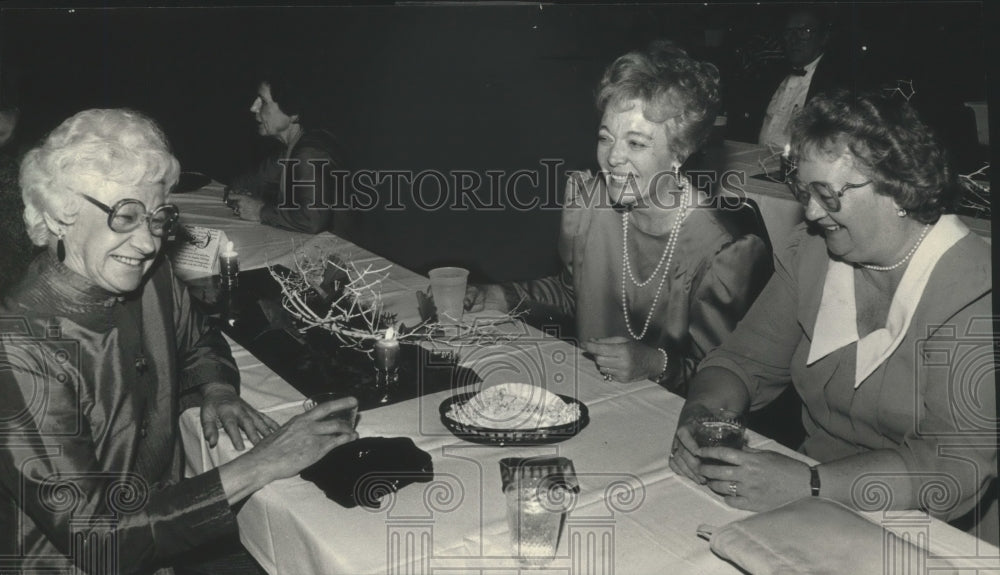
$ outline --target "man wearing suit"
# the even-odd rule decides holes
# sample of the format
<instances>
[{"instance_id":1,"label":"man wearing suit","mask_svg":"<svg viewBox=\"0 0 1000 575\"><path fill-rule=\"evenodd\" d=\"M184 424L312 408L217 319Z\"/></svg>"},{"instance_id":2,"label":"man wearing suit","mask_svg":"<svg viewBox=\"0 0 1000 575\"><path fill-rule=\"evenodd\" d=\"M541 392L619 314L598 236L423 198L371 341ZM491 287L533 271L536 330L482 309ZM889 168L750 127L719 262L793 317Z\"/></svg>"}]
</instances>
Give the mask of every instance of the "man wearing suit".
<instances>
[{"instance_id":1,"label":"man wearing suit","mask_svg":"<svg viewBox=\"0 0 1000 575\"><path fill-rule=\"evenodd\" d=\"M848 77L843 67L837 59L826 54L830 36L830 25L814 7L803 7L795 10L788 15L783 32L786 59L791 68L786 74L774 92L766 108L759 133L758 142L763 145L771 145L783 148L789 141L790 121L813 95L845 84Z\"/></svg>"},{"instance_id":2,"label":"man wearing suit","mask_svg":"<svg viewBox=\"0 0 1000 575\"><path fill-rule=\"evenodd\" d=\"M832 48L830 19L821 7L812 5L796 8L787 15L782 33L784 58L782 62L761 67L752 77L736 78L728 106L729 123L727 135L732 138L744 141L753 141L782 148L788 141L788 132L791 119L815 94L840 87L849 88L854 86L854 68L857 62L840 51Z\"/></svg>"}]
</instances>

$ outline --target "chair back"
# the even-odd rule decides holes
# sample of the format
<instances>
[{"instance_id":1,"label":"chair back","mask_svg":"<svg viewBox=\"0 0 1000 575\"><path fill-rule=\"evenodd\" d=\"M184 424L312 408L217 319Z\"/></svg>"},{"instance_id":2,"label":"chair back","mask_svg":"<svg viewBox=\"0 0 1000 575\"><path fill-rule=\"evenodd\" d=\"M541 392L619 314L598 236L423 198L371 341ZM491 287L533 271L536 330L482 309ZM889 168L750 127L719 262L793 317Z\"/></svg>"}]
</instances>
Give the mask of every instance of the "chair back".
<instances>
[{"instance_id":1,"label":"chair back","mask_svg":"<svg viewBox=\"0 0 1000 575\"><path fill-rule=\"evenodd\" d=\"M726 218L732 227L731 232L738 237L744 235L755 235L761 238L767 247L769 252L773 254L773 248L759 207L752 197L721 195L716 197L717 204L720 210L726 213Z\"/></svg>"}]
</instances>

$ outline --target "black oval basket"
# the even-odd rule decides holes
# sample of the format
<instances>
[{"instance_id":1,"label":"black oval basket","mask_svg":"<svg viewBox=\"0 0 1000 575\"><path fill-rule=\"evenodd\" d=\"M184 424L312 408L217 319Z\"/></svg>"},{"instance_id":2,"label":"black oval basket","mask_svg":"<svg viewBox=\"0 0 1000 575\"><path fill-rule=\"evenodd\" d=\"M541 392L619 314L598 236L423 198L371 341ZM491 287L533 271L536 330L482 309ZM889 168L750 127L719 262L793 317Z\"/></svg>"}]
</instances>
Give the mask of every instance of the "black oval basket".
<instances>
[{"instance_id":1,"label":"black oval basket","mask_svg":"<svg viewBox=\"0 0 1000 575\"><path fill-rule=\"evenodd\" d=\"M442 424L457 437L470 442L488 445L502 446L513 445L534 445L558 443L576 435L589 424L589 412L585 404L573 397L558 395L565 403L579 405L580 416L577 420L563 425L532 429L494 429L462 424L448 417L447 414L452 405L468 402L477 393L463 393L452 396L440 404L439 411Z\"/></svg>"}]
</instances>

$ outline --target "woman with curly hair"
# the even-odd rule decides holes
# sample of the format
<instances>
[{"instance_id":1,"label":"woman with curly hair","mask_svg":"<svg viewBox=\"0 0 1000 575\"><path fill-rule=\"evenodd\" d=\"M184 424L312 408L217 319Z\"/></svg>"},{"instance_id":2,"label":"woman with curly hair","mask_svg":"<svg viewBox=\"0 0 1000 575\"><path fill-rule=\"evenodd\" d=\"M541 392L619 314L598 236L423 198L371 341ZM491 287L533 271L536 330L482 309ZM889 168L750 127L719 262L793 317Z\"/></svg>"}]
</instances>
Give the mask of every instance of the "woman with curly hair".
<instances>
[{"instance_id":1,"label":"woman with curly hair","mask_svg":"<svg viewBox=\"0 0 1000 575\"><path fill-rule=\"evenodd\" d=\"M807 221L796 231L770 282L729 340L702 361L679 421L671 467L725 496L732 506L761 511L812 493L857 506L880 492L891 509L924 509L951 521L971 512L997 477L995 365L992 344L992 278L989 246L948 211L956 185L943 148L908 104L876 95L837 92L812 99L792 125L792 147L797 169L788 185L804 207ZM707 411L719 408L741 411L764 406L791 383L803 399L802 420L807 436L799 450L821 463L815 467L770 451L699 448L691 435L692 422ZM706 463L707 458L725 461L726 466Z\"/></svg>"},{"instance_id":2,"label":"woman with curly hair","mask_svg":"<svg viewBox=\"0 0 1000 575\"><path fill-rule=\"evenodd\" d=\"M595 177L587 173L571 173L563 211L560 250L565 266L563 274L545 279L470 288L466 301L470 311L485 308L507 310L523 302L554 306L567 316L575 316L577 336L607 381L629 382L650 378L679 393L699 360L733 329L765 283L771 269L769 251L763 238L743 232L728 212L713 207L704 194L694 188L680 168L704 143L719 109L719 73L713 64L692 59L685 51L668 42L656 42L646 51L629 53L616 59L606 70L598 88L597 107L604 113L598 130L597 159L602 171Z\"/></svg>"},{"instance_id":3,"label":"woman with curly hair","mask_svg":"<svg viewBox=\"0 0 1000 575\"><path fill-rule=\"evenodd\" d=\"M44 248L0 305L0 354L7 369L0 369L0 534L0 553L26 572L167 573L170 566L205 560L188 555L194 550L219 551L219 541L231 541L237 532L233 507L273 480L294 476L334 447L357 438L350 426L321 420L325 406L297 416L281 427L245 403L238 395L239 374L226 341L193 307L184 285L177 280L159 248L178 220L178 209L167 201L181 170L161 130L147 117L130 110L85 110L65 121L23 159L20 175L26 230L33 243ZM178 419L181 396L200 400L203 433L213 447L224 432L241 451L247 438L254 446L232 461L204 474L181 480ZM256 568L241 554L248 569Z\"/></svg>"}]
</instances>

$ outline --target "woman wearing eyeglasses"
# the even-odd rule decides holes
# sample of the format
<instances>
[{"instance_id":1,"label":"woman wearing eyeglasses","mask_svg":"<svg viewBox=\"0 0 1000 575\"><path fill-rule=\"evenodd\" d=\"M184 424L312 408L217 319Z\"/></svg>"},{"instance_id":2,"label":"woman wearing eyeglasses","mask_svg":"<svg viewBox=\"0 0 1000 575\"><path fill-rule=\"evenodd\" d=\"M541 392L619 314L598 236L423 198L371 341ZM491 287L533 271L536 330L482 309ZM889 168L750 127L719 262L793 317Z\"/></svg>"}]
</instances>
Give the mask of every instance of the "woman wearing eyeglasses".
<instances>
[{"instance_id":1,"label":"woman wearing eyeglasses","mask_svg":"<svg viewBox=\"0 0 1000 575\"><path fill-rule=\"evenodd\" d=\"M807 223L797 230L773 278L728 341L700 363L674 439L671 468L725 496L733 507L764 510L804 496L819 495L857 507L884 494L891 509L925 509L950 521L962 517L975 507L997 475L995 379L992 349L992 284L989 246L947 211L955 184L944 150L906 102L840 92L811 100L793 126L792 144L798 167L790 187L804 206ZM721 407L741 411L763 407L791 383L805 402L801 417L808 436L799 451L821 462L817 467L768 451L698 448L691 434L692 421L707 410ZM708 458L722 460L731 466L706 464Z\"/></svg>"},{"instance_id":2,"label":"woman wearing eyeglasses","mask_svg":"<svg viewBox=\"0 0 1000 575\"><path fill-rule=\"evenodd\" d=\"M177 220L179 210L168 202L168 192L178 179L179 166L159 128L148 118L128 110L87 110L65 121L24 158L20 173L26 227L33 243L45 247L0 306L0 354L5 366L0 371L0 534L0 555L14 559L23 570L68 569L74 564L85 572L149 573L181 561L183 552L235 532L235 517L230 507L274 479L291 476L357 435L342 423L322 422L316 409L280 427L244 403L237 394L239 375L225 339L193 311L185 287L174 278L168 261L158 257L162 243ZM214 446L223 428L240 451L246 437L256 445L239 458L213 471L181 481L177 452L179 402L184 394L200 398L205 438Z\"/></svg>"}]
</instances>

